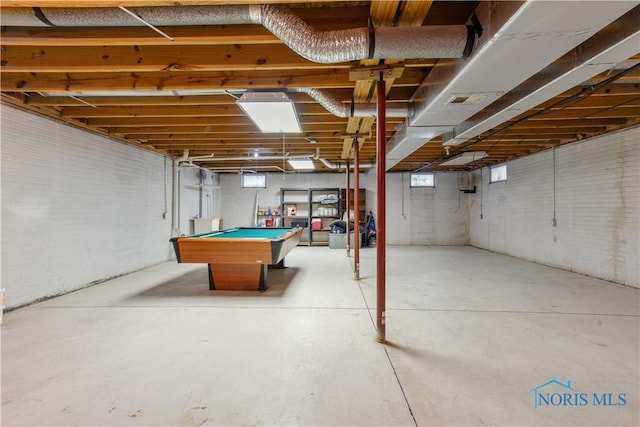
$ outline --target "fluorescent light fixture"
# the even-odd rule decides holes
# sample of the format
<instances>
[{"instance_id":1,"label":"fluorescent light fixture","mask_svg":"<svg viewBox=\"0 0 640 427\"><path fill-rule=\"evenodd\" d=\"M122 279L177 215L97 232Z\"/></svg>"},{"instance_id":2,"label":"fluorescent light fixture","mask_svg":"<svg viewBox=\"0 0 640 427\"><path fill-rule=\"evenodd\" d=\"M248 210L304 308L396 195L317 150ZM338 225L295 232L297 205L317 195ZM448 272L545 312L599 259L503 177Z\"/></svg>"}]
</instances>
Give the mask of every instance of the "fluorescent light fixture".
<instances>
[{"instance_id":1,"label":"fluorescent light fixture","mask_svg":"<svg viewBox=\"0 0 640 427\"><path fill-rule=\"evenodd\" d=\"M299 123L294 104L284 93L278 92L248 92L241 96L237 103L263 133L303 133Z\"/></svg>"},{"instance_id":2,"label":"fluorescent light fixture","mask_svg":"<svg viewBox=\"0 0 640 427\"><path fill-rule=\"evenodd\" d=\"M470 163L474 161L479 160L485 157L487 157L487 153L483 151L469 151L471 152L466 152L447 161L440 164L440 166L447 166L462 165Z\"/></svg>"},{"instance_id":3,"label":"fluorescent light fixture","mask_svg":"<svg viewBox=\"0 0 640 427\"><path fill-rule=\"evenodd\" d=\"M296 170L311 170L315 169L315 167L314 162L310 159L287 159L288 163Z\"/></svg>"}]
</instances>

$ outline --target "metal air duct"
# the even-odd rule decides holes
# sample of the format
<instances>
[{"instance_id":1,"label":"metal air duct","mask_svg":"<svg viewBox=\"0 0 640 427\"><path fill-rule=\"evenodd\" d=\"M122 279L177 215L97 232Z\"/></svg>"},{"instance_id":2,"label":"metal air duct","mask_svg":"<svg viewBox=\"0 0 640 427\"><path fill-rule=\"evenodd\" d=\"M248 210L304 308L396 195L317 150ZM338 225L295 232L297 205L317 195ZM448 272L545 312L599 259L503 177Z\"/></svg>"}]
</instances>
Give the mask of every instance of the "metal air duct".
<instances>
[{"instance_id":1,"label":"metal air duct","mask_svg":"<svg viewBox=\"0 0 640 427\"><path fill-rule=\"evenodd\" d=\"M482 40L471 57L464 61L452 61L436 68L428 75L411 99L415 102L415 114L404 123L409 132L396 135L390 140L386 165L388 170L438 134L428 139L411 136L422 128L449 127L448 132L481 111L576 47L580 45L605 27L636 6L638 2L614 1L601 2L583 1L557 2L529 1L524 3L516 2L481 2L476 10L476 14L484 29Z\"/></svg>"},{"instance_id":2,"label":"metal air duct","mask_svg":"<svg viewBox=\"0 0 640 427\"><path fill-rule=\"evenodd\" d=\"M298 54L311 61L321 63L337 63L372 58L458 58L470 55L475 41L474 27L464 25L450 26L357 28L344 30L317 31L284 6L268 4L263 5L168 7L140 7L126 9L140 18L141 22L118 8L2 8L0 17L4 26L110 27L131 26L143 26L145 22L153 27L171 26L257 24L262 25Z\"/></svg>"},{"instance_id":3,"label":"metal air duct","mask_svg":"<svg viewBox=\"0 0 640 427\"><path fill-rule=\"evenodd\" d=\"M637 54L640 49L640 6L637 6L612 24L605 30L570 51L534 77L525 82L487 108L443 135L443 146L458 145L513 118L530 109L584 82L592 77L608 70L614 70L618 65Z\"/></svg>"},{"instance_id":4,"label":"metal air duct","mask_svg":"<svg viewBox=\"0 0 640 427\"><path fill-rule=\"evenodd\" d=\"M354 164L345 162L346 163L334 163L322 158L318 158L317 160L321 161L327 168L332 169L345 169L348 164L350 169L354 169L355 165ZM375 163L360 163L359 166L361 168L367 168L367 169L375 167Z\"/></svg>"},{"instance_id":5,"label":"metal air duct","mask_svg":"<svg viewBox=\"0 0 640 427\"><path fill-rule=\"evenodd\" d=\"M360 104L352 103L346 104L333 94L327 91L313 88L297 88L297 92L305 93L315 100L331 113L338 117L344 118L357 117L376 117L376 104ZM410 117L412 111L409 103L398 103L387 107L386 113L387 117L400 117L405 118Z\"/></svg>"}]
</instances>

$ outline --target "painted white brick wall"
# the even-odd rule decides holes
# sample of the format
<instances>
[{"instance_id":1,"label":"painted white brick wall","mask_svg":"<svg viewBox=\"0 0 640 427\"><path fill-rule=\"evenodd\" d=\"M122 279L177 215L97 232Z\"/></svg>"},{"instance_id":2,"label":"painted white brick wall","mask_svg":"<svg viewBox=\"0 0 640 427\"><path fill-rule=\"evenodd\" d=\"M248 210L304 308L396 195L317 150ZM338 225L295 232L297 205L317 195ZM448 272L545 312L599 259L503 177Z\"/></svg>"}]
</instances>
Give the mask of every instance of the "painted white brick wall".
<instances>
[{"instance_id":1,"label":"painted white brick wall","mask_svg":"<svg viewBox=\"0 0 640 427\"><path fill-rule=\"evenodd\" d=\"M387 244L392 245L467 245L469 240L467 225L467 195L459 191L457 172L442 172L435 175L436 188L410 188L410 173L387 173Z\"/></svg>"},{"instance_id":2,"label":"painted white brick wall","mask_svg":"<svg viewBox=\"0 0 640 427\"><path fill-rule=\"evenodd\" d=\"M387 177L387 244L392 245L461 245L468 244L467 216L466 201L468 197L458 190L458 173L437 173L436 189L409 189L409 174L389 173ZM221 199L221 213L225 228L240 226L251 226L253 222L256 194L259 196L259 206L270 207L280 206L280 188L346 188L345 173L326 173L318 174L310 173L290 174L272 173L267 175L267 189L241 189L240 174L224 174L220 175ZM375 216L376 202L376 177L373 171L361 174L360 187L366 189L367 211L373 211Z\"/></svg>"},{"instance_id":3,"label":"painted white brick wall","mask_svg":"<svg viewBox=\"0 0 640 427\"><path fill-rule=\"evenodd\" d=\"M280 205L280 188L345 188L345 175L338 173L319 174L309 173L290 174L274 173L268 173L266 181L267 189L250 189L241 187L241 174L219 174L221 207L220 212L223 222L224 228L243 227L253 226L256 195L259 199L259 206L273 208Z\"/></svg>"},{"instance_id":4,"label":"painted white brick wall","mask_svg":"<svg viewBox=\"0 0 640 427\"><path fill-rule=\"evenodd\" d=\"M168 260L173 254L168 240L171 236L171 161L163 156L122 144L55 121L2 104L1 108L2 176L1 277L7 307L15 307L46 297L68 292L99 281ZM162 218L163 212L167 212L167 219Z\"/></svg>"},{"instance_id":5,"label":"painted white brick wall","mask_svg":"<svg viewBox=\"0 0 640 427\"><path fill-rule=\"evenodd\" d=\"M219 204L220 192L218 174L210 171L189 167L180 167L179 171L178 184L180 188L179 195L179 204L180 208L177 227L175 231L175 235L190 235L194 232L192 218L220 218L220 208Z\"/></svg>"},{"instance_id":6,"label":"painted white brick wall","mask_svg":"<svg viewBox=\"0 0 640 427\"><path fill-rule=\"evenodd\" d=\"M488 184L489 170L482 170L482 192L470 197L469 209L471 245L640 288L640 129L635 128L561 147L555 149L555 208L557 225L553 227L554 211L554 154L552 150L509 162L507 182ZM480 182L480 172L476 171L474 175L476 182Z\"/></svg>"}]
</instances>

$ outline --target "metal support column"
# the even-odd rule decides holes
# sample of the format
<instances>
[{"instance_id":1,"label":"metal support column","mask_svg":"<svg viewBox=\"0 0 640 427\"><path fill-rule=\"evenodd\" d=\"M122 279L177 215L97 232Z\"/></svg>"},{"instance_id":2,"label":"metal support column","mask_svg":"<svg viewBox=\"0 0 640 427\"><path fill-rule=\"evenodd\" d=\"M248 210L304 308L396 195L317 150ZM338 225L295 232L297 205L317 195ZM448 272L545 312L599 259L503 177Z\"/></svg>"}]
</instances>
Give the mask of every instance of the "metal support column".
<instances>
[{"instance_id":1,"label":"metal support column","mask_svg":"<svg viewBox=\"0 0 640 427\"><path fill-rule=\"evenodd\" d=\"M386 163L385 159L386 153L385 141L386 129L386 87L383 72L380 72L377 84L377 125L376 132L377 186L377 217L376 244L377 273L376 278L377 288L377 305L376 312L377 338L378 342L385 342L386 340L386 266L386 189Z\"/></svg>"},{"instance_id":2,"label":"metal support column","mask_svg":"<svg viewBox=\"0 0 640 427\"><path fill-rule=\"evenodd\" d=\"M359 142L357 136L354 140L354 197L353 195L354 203L354 280L359 280L359 251L360 247L359 240L359 221L360 223L359 202ZM349 241L351 234L349 224L347 227L347 241Z\"/></svg>"},{"instance_id":3,"label":"metal support column","mask_svg":"<svg viewBox=\"0 0 640 427\"><path fill-rule=\"evenodd\" d=\"M350 164L348 159L346 162L346 197L346 228L348 233L350 221ZM347 257L350 257L350 243L348 237L346 240L346 249Z\"/></svg>"}]
</instances>

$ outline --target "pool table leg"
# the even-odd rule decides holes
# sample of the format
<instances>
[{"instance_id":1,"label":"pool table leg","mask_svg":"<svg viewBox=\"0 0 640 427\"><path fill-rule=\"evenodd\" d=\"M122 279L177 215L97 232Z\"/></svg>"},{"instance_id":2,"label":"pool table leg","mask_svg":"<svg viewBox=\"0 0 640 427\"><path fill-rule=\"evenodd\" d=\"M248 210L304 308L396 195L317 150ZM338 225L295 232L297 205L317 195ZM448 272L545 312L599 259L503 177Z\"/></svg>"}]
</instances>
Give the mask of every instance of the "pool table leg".
<instances>
[{"instance_id":1,"label":"pool table leg","mask_svg":"<svg viewBox=\"0 0 640 427\"><path fill-rule=\"evenodd\" d=\"M211 264L208 264L208 269L209 285L209 289L211 290L215 290L215 286L213 277L212 266Z\"/></svg>"},{"instance_id":2,"label":"pool table leg","mask_svg":"<svg viewBox=\"0 0 640 427\"><path fill-rule=\"evenodd\" d=\"M208 264L209 278L209 290L254 290L265 291L267 288L267 278L268 264Z\"/></svg>"}]
</instances>

